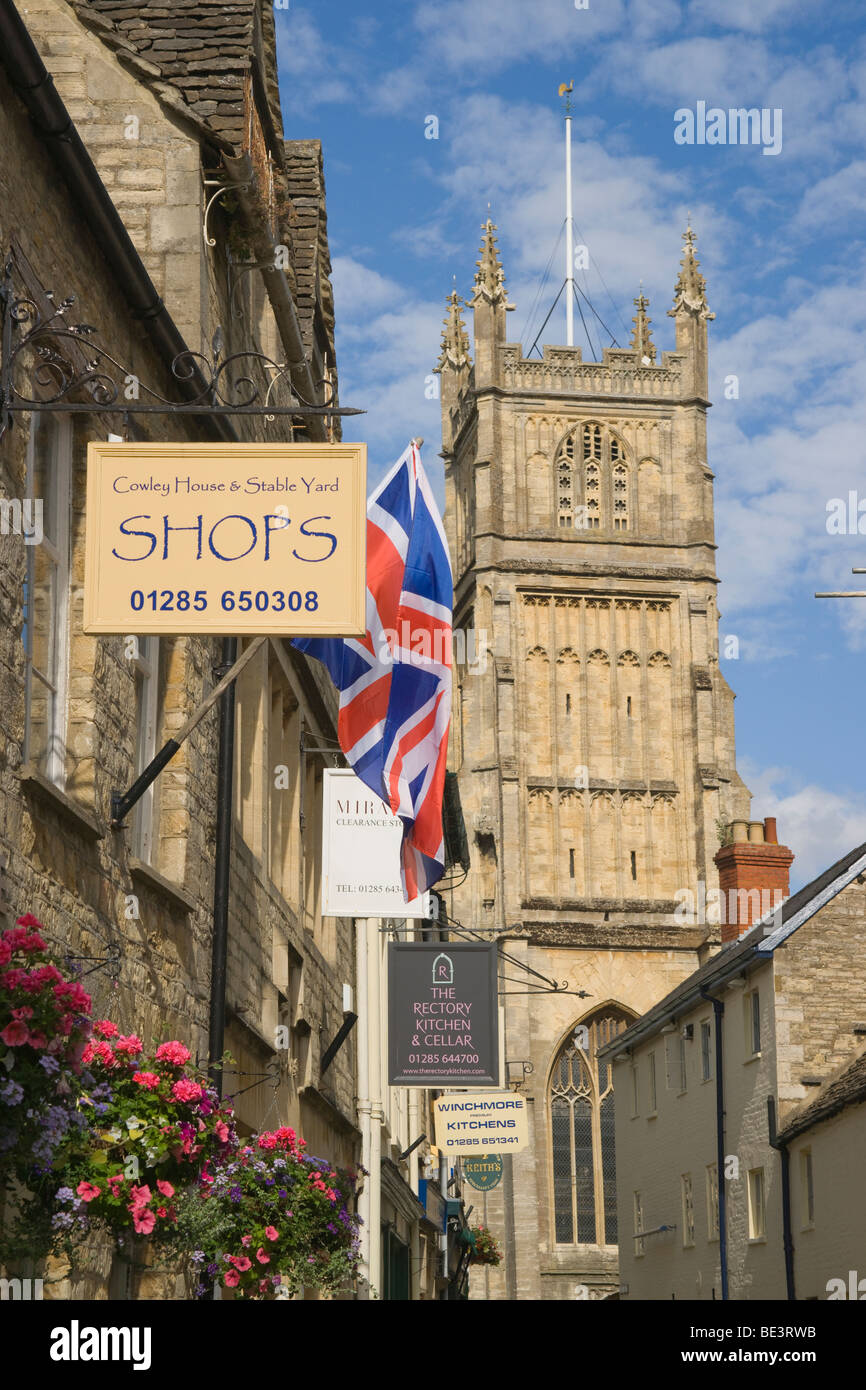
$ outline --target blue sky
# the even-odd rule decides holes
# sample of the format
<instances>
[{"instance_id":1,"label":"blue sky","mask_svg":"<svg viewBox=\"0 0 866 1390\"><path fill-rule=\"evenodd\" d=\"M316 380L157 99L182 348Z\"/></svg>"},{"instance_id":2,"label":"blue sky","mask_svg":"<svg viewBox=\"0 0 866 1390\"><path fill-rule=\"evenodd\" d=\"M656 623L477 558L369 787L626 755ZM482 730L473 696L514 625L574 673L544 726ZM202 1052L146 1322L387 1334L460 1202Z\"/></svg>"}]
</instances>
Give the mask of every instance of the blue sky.
<instances>
[{"instance_id":1,"label":"blue sky","mask_svg":"<svg viewBox=\"0 0 866 1390\"><path fill-rule=\"evenodd\" d=\"M490 203L513 304L508 336L528 349L563 275L561 248L534 320L529 315L564 219L560 82L574 79L575 221L592 259L584 287L619 343L626 344L638 282L643 279L658 349L674 347L670 307L686 214L690 211L711 306L709 463L715 473L721 632L739 637L739 659L722 661L736 700L738 760L758 817L776 813L781 836L795 852L794 887L866 837L866 794L861 714L866 644L866 600L814 600L814 590L866 587L850 570L866 563L866 536L827 534L827 503L855 491L866 500L866 29L860 0L590 0L585 10L568 0L441 0L437 3L290 3L275 10L286 134L324 142L342 401L368 411L346 434L369 442L373 475L391 463L413 434L425 436L425 464L438 479L439 403L425 399L425 384L436 361L446 293L470 291L483 221ZM765 156L760 145L677 145L673 112L701 101L709 107L782 109L782 150ZM542 341L563 342L565 316L557 308ZM724 399L725 377L739 378L739 399ZM439 120L439 139L424 138L431 114Z\"/></svg>"}]
</instances>

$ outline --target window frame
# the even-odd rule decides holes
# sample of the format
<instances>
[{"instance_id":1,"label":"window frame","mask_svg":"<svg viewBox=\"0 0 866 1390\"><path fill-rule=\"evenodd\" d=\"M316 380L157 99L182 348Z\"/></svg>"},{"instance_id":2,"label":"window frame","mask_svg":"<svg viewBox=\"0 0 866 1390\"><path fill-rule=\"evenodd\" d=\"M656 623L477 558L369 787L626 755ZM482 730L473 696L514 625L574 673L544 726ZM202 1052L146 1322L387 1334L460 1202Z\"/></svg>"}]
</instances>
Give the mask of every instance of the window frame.
<instances>
[{"instance_id":1,"label":"window frame","mask_svg":"<svg viewBox=\"0 0 866 1390\"><path fill-rule=\"evenodd\" d=\"M800 1184L801 1218L800 1230L805 1231L815 1229L814 1171L813 1152L810 1144L800 1150Z\"/></svg>"},{"instance_id":2,"label":"window frame","mask_svg":"<svg viewBox=\"0 0 866 1390\"><path fill-rule=\"evenodd\" d=\"M44 493L51 489L51 505L43 510L43 537L38 546L28 546L26 555L24 616L25 694L24 762L31 763L33 726L32 711L34 678L49 692L50 717L46 725L46 750L35 764L47 779L61 790L65 790L68 725L69 667L69 615L70 611L73 449L73 428L71 415L34 410L31 417L26 454L26 496L33 497L35 492L37 463L36 448L37 432L43 427L52 430L51 457L42 462ZM50 676L36 666L33 655L33 602L36 556L38 549L45 554L52 569L52 584L50 626L51 666ZM53 537L48 534L48 520L56 530Z\"/></svg>"},{"instance_id":3,"label":"window frame","mask_svg":"<svg viewBox=\"0 0 866 1390\"><path fill-rule=\"evenodd\" d=\"M681 1174L682 1239L683 1249L694 1247L695 1242L694 1188L691 1173Z\"/></svg>"},{"instance_id":4,"label":"window frame","mask_svg":"<svg viewBox=\"0 0 866 1390\"><path fill-rule=\"evenodd\" d=\"M756 988L747 992L744 997L744 1019L746 1062L758 1058L762 1055L761 1044L761 1037L760 990Z\"/></svg>"},{"instance_id":5,"label":"window frame","mask_svg":"<svg viewBox=\"0 0 866 1390\"><path fill-rule=\"evenodd\" d=\"M156 635L137 636L138 655L131 660L135 679L136 725L135 776L139 776L153 759L158 748L161 657L160 637ZM141 862L154 868L156 862L158 809L155 781L148 787L134 808L131 819L130 849Z\"/></svg>"},{"instance_id":6,"label":"window frame","mask_svg":"<svg viewBox=\"0 0 866 1390\"><path fill-rule=\"evenodd\" d=\"M701 1059L701 1082L711 1081L713 1077L712 1034L712 1026L709 1017L700 1021Z\"/></svg>"},{"instance_id":7,"label":"window frame","mask_svg":"<svg viewBox=\"0 0 866 1390\"><path fill-rule=\"evenodd\" d=\"M706 1166L707 1233L708 1242L718 1241L720 1237L719 1216L719 1183L718 1162L714 1161Z\"/></svg>"},{"instance_id":8,"label":"window frame","mask_svg":"<svg viewBox=\"0 0 866 1390\"><path fill-rule=\"evenodd\" d=\"M648 1094L649 1110L647 1118L652 1118L657 1115L658 1111L657 1102L657 1077L656 1054L654 1049L648 1053Z\"/></svg>"},{"instance_id":9,"label":"window frame","mask_svg":"<svg viewBox=\"0 0 866 1390\"><path fill-rule=\"evenodd\" d=\"M612 1001L577 1022L555 1051L546 1088L550 1227L550 1249L566 1250L579 1248L616 1249L618 1231L610 1232L608 1226L617 1223L615 1174L606 1174L605 1159L615 1159L615 1137L604 1128L606 1114L611 1116L614 1093L612 1062L603 1059L600 1067L597 1054L599 1049L634 1021L634 1014ZM591 1170L589 1176L578 1174L575 1132L575 1115L577 1105L588 1107L582 1122L589 1120ZM554 1150L554 1120L559 1111L557 1101L568 1105L568 1126L569 1174L559 1172L557 1162L563 1157ZM588 1207L586 1188L591 1189L594 1239L579 1239L582 1213L585 1221ZM589 1029L589 1048L576 1042L577 1031L582 1027ZM561 1069L564 1057L571 1056L568 1084L563 1083ZM560 1239L556 1231L560 1221L570 1229L572 1239ZM567 1188L569 1208L559 1207ZM575 1068L579 1056L580 1083L575 1083ZM578 1199L581 1185L584 1191L583 1208Z\"/></svg>"},{"instance_id":10,"label":"window frame","mask_svg":"<svg viewBox=\"0 0 866 1390\"><path fill-rule=\"evenodd\" d=\"M748 1243L757 1243L766 1242L767 1237L766 1220L766 1186L765 1169L761 1166L748 1170L747 1196L748 1200Z\"/></svg>"}]
</instances>

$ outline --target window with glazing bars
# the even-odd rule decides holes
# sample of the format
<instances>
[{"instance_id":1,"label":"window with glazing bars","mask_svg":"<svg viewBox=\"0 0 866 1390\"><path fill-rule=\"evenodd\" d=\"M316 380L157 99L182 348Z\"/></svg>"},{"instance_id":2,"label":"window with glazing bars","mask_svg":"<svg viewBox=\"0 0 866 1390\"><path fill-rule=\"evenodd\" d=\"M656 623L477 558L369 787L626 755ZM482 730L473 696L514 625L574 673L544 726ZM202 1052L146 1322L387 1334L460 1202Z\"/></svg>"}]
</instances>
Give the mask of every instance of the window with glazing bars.
<instances>
[{"instance_id":1,"label":"window with glazing bars","mask_svg":"<svg viewBox=\"0 0 866 1390\"><path fill-rule=\"evenodd\" d=\"M616 1245L617 1237L614 1121L612 1072L609 1061L597 1057L598 1050L627 1027L632 1018L617 1007L611 1007L582 1022L588 1033L588 1047L578 1046L573 1037L561 1048L553 1068L549 1093L552 1155L554 1238L557 1245Z\"/></svg>"}]
</instances>

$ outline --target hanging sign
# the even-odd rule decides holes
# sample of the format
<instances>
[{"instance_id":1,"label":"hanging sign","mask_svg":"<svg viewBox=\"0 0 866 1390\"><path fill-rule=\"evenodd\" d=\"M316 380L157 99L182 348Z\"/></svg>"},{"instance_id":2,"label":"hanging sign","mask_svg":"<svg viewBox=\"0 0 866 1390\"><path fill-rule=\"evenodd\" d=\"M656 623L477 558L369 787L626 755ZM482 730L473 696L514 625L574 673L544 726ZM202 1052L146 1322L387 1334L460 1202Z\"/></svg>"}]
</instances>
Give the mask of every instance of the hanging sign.
<instances>
[{"instance_id":1,"label":"hanging sign","mask_svg":"<svg viewBox=\"0 0 866 1390\"><path fill-rule=\"evenodd\" d=\"M431 897L428 892L407 903L404 899L400 868L402 821L349 769L325 769L323 787L322 880L322 914L328 916L429 918Z\"/></svg>"},{"instance_id":2,"label":"hanging sign","mask_svg":"<svg viewBox=\"0 0 866 1390\"><path fill-rule=\"evenodd\" d=\"M461 1172L464 1179L474 1188L483 1192L490 1191L498 1185L502 1178L504 1167L503 1159L500 1155L493 1153L487 1153L482 1156L471 1156L463 1158L461 1162Z\"/></svg>"},{"instance_id":3,"label":"hanging sign","mask_svg":"<svg viewBox=\"0 0 866 1390\"><path fill-rule=\"evenodd\" d=\"M365 633L366 446L362 444L174 444L95 442L88 444L84 632L95 633L350 636Z\"/></svg>"},{"instance_id":4,"label":"hanging sign","mask_svg":"<svg viewBox=\"0 0 866 1390\"><path fill-rule=\"evenodd\" d=\"M441 1152L463 1154L469 1153L514 1152L526 1147L529 1141L528 1123L525 1097L510 1091L454 1092L434 1100L435 1145Z\"/></svg>"},{"instance_id":5,"label":"hanging sign","mask_svg":"<svg viewBox=\"0 0 866 1390\"><path fill-rule=\"evenodd\" d=\"M388 944L388 1026L389 1084L419 1087L498 1085L499 1071L497 977L497 949L494 943L475 942L445 943L400 942Z\"/></svg>"}]
</instances>

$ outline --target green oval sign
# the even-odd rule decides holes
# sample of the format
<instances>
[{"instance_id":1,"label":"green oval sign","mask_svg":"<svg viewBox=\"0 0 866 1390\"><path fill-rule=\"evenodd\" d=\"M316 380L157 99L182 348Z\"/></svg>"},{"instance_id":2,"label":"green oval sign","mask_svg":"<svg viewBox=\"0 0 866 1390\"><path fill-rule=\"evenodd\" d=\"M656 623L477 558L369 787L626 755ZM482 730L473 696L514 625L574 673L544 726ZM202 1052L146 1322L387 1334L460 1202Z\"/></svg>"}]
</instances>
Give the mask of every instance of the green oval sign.
<instances>
[{"instance_id":1,"label":"green oval sign","mask_svg":"<svg viewBox=\"0 0 866 1390\"><path fill-rule=\"evenodd\" d=\"M462 1173L467 1182L474 1188L481 1191L488 1191L496 1187L502 1178L503 1170L503 1159L496 1154L479 1156L467 1156L462 1159Z\"/></svg>"}]
</instances>

